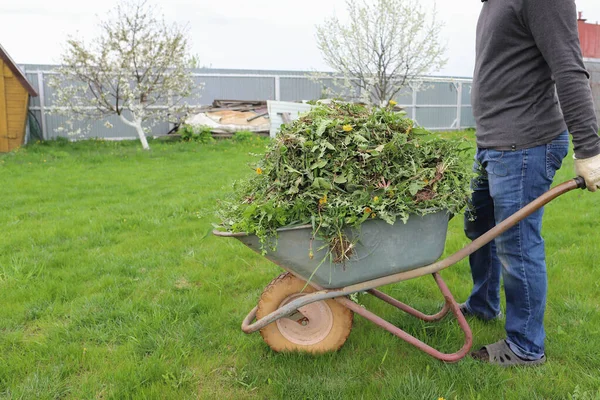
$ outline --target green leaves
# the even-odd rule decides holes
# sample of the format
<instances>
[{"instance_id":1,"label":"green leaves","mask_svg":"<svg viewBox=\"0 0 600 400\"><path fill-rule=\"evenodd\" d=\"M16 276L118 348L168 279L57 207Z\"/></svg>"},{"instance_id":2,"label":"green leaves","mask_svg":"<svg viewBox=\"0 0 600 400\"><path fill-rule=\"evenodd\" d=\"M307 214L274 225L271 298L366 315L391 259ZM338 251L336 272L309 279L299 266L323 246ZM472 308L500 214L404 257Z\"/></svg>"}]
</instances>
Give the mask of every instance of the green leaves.
<instances>
[{"instance_id":1,"label":"green leaves","mask_svg":"<svg viewBox=\"0 0 600 400\"><path fill-rule=\"evenodd\" d=\"M311 169L313 170L319 168L324 168L327 164L328 163L327 160L320 160L311 165Z\"/></svg>"},{"instance_id":2,"label":"green leaves","mask_svg":"<svg viewBox=\"0 0 600 400\"><path fill-rule=\"evenodd\" d=\"M347 178L343 176L338 176L334 178L334 183L341 184L347 183Z\"/></svg>"},{"instance_id":3,"label":"green leaves","mask_svg":"<svg viewBox=\"0 0 600 400\"><path fill-rule=\"evenodd\" d=\"M315 178L311 186L311 188L318 189L331 190L332 186L330 182L323 178Z\"/></svg>"},{"instance_id":4,"label":"green leaves","mask_svg":"<svg viewBox=\"0 0 600 400\"><path fill-rule=\"evenodd\" d=\"M275 243L276 230L287 223L313 224L313 232L333 244L337 239L338 249L344 226L357 226L369 219L379 218L391 224L408 219L410 215L428 213L435 209L445 209L457 214L465 206L470 190L471 169L469 161L464 159L464 142L446 140L438 135L414 127L411 120L386 108L373 108L352 104L333 103L328 105L318 105L309 113L283 128L255 169L262 172L240 184L230 198L223 202L219 215L224 226L233 230L242 230L259 236L264 248Z\"/></svg>"},{"instance_id":5,"label":"green leaves","mask_svg":"<svg viewBox=\"0 0 600 400\"><path fill-rule=\"evenodd\" d=\"M325 119L320 122L315 132L316 136L321 137L325 132L327 128L333 121L328 119Z\"/></svg>"}]
</instances>

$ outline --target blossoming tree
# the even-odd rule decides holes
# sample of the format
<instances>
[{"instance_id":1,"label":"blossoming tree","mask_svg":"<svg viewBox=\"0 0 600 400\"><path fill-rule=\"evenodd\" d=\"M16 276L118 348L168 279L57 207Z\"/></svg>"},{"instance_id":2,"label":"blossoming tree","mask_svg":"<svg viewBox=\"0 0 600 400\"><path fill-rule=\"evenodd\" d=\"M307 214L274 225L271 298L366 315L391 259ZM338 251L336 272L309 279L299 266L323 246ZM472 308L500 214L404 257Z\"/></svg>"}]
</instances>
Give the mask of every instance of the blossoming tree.
<instances>
[{"instance_id":1,"label":"blossoming tree","mask_svg":"<svg viewBox=\"0 0 600 400\"><path fill-rule=\"evenodd\" d=\"M436 20L436 10L429 17L418 0L346 0L349 22L341 21L335 16L328 19L321 25L317 26L317 43L325 61L342 79L336 86L345 94L365 102L377 104L382 106L388 104L411 80L438 70L446 64L444 56L445 48L440 39L442 25Z\"/></svg>"},{"instance_id":2,"label":"blossoming tree","mask_svg":"<svg viewBox=\"0 0 600 400\"><path fill-rule=\"evenodd\" d=\"M183 101L195 91L189 64L189 44L183 29L176 25L167 25L163 19L156 19L156 9L144 0L133 0L120 3L113 12L109 13L108 18L100 23L100 35L91 44L74 37L68 39L66 48L61 57L61 64L51 83L54 89L56 110L70 118L81 120L101 120L109 116L118 116L123 123L135 129L144 149L150 148L144 131L156 121L174 119L185 114L189 106Z\"/></svg>"}]
</instances>

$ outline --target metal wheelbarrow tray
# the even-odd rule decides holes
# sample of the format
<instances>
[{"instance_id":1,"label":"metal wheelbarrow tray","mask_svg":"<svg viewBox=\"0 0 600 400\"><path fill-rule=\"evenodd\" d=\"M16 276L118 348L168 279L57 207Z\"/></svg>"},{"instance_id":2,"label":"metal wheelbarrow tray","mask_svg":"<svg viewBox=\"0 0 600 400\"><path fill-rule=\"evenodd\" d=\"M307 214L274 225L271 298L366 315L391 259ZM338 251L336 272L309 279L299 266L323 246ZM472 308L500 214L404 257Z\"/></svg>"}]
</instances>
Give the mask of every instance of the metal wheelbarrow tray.
<instances>
[{"instance_id":1,"label":"metal wheelbarrow tray","mask_svg":"<svg viewBox=\"0 0 600 400\"><path fill-rule=\"evenodd\" d=\"M400 221L393 225L377 220L365 222L359 230L347 230L347 235L355 245L349 258L344 264L333 264L327 260L327 248L316 251L324 244L316 240L311 246L316 250L313 258L308 257L313 230L308 226L280 230L276 252L267 252L266 257L287 271L272 281L264 291L258 304L243 321L242 330L246 333L260 332L267 344L275 351L300 351L318 353L334 351L342 347L351 331L353 314L358 314L430 355L445 362L455 362L463 358L472 347L472 334L469 326L439 272L459 262L558 196L577 188L586 188L583 178L575 178L552 189L459 251L440 261L435 261L443 254L448 222L448 214L440 212L423 216L412 216L405 225ZM465 335L463 347L456 353L446 354L435 349L352 301L347 296L360 292L366 292L424 321L438 321L452 311ZM443 309L435 315L426 315L377 290L375 288L431 274L445 299ZM255 251L260 252L258 238L252 235L215 231L216 236L236 238Z\"/></svg>"}]
</instances>

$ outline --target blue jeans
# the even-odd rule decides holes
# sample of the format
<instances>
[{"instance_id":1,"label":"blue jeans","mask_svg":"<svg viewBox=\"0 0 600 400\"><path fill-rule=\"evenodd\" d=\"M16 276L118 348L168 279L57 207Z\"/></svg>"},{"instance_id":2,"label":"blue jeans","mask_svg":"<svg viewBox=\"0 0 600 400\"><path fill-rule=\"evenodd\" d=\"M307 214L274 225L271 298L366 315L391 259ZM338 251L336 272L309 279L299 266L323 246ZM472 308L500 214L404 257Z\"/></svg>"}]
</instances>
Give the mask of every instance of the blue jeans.
<instances>
[{"instance_id":1,"label":"blue jeans","mask_svg":"<svg viewBox=\"0 0 600 400\"><path fill-rule=\"evenodd\" d=\"M543 209L540 209L503 234L470 256L470 263L474 287L465 307L472 313L487 321L500 314L500 277L502 273L506 298L506 323L507 341L511 349L521 358L533 360L541 358L544 354L545 331L543 323L547 292L547 280L544 243L541 233ZM568 151L569 134L565 132L548 144L516 151L501 151L478 148L474 167L479 176L472 181L474 221L467 214L465 218L465 232L468 238L474 240L548 190L555 175Z\"/></svg>"}]
</instances>

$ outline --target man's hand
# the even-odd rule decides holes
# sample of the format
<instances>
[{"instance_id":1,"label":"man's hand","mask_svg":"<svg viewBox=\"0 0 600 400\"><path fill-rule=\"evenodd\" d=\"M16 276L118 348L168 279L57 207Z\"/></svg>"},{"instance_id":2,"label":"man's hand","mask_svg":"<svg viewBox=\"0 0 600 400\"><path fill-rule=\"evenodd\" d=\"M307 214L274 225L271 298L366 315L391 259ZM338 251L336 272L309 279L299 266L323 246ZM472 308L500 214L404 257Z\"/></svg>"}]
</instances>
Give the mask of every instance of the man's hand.
<instances>
[{"instance_id":1,"label":"man's hand","mask_svg":"<svg viewBox=\"0 0 600 400\"><path fill-rule=\"evenodd\" d=\"M585 180L588 191L595 192L600 186L600 154L590 158L582 159L578 159L574 157L575 170L577 175L583 177Z\"/></svg>"}]
</instances>

